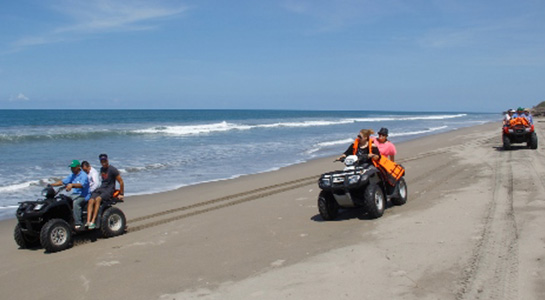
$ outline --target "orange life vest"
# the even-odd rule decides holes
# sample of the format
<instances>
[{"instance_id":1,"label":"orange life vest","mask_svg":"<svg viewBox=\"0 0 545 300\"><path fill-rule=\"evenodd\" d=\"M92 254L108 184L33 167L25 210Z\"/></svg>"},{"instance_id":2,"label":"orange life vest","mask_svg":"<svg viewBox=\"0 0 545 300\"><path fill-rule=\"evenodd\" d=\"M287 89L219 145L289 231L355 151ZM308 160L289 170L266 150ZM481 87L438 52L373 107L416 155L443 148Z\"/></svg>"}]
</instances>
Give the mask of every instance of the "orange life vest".
<instances>
[{"instance_id":1,"label":"orange life vest","mask_svg":"<svg viewBox=\"0 0 545 300\"><path fill-rule=\"evenodd\" d=\"M361 138L356 138L353 144L353 155L356 155L358 150L360 139Z\"/></svg>"},{"instance_id":2,"label":"orange life vest","mask_svg":"<svg viewBox=\"0 0 545 300\"><path fill-rule=\"evenodd\" d=\"M387 181L390 185L395 186L397 182L405 173L405 169L401 165L394 162L390 160L384 155L380 155L380 159L376 161L375 160L371 160L376 167L383 172L382 172L385 176ZM372 144L373 140L369 139L369 153L372 154Z\"/></svg>"},{"instance_id":3,"label":"orange life vest","mask_svg":"<svg viewBox=\"0 0 545 300\"><path fill-rule=\"evenodd\" d=\"M523 117L517 117L515 118L514 118L509 121L509 125L511 126L522 125L526 127L529 127L530 125L527 119Z\"/></svg>"}]
</instances>

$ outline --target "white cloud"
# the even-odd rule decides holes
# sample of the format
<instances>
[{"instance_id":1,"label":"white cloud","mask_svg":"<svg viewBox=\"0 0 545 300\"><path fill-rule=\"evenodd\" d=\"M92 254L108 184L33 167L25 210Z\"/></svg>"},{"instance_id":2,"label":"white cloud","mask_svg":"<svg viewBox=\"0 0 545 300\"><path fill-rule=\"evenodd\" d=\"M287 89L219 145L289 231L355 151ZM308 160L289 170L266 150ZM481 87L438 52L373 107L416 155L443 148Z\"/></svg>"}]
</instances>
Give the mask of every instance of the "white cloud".
<instances>
[{"instance_id":1,"label":"white cloud","mask_svg":"<svg viewBox=\"0 0 545 300\"><path fill-rule=\"evenodd\" d=\"M10 102L16 102L29 101L29 98L22 93L17 94L19 95L12 95L9 99Z\"/></svg>"},{"instance_id":2,"label":"white cloud","mask_svg":"<svg viewBox=\"0 0 545 300\"><path fill-rule=\"evenodd\" d=\"M282 5L285 10L292 13L310 17L316 19L320 24L319 31L335 31L345 27L360 23L372 23L386 16L393 15L407 11L408 7L403 1L395 0L384 0L380 1L362 0L285 0Z\"/></svg>"},{"instance_id":3,"label":"white cloud","mask_svg":"<svg viewBox=\"0 0 545 300\"><path fill-rule=\"evenodd\" d=\"M20 38L11 44L17 48L54 43L85 38L90 34L129 31L148 30L158 27L157 22L167 18L176 16L186 11L189 8L177 2L173 5L171 1L139 1L109 0L90 0L86 1L66 0L60 0L50 8L65 16L71 21L67 24L56 28L49 32L33 36Z\"/></svg>"}]
</instances>

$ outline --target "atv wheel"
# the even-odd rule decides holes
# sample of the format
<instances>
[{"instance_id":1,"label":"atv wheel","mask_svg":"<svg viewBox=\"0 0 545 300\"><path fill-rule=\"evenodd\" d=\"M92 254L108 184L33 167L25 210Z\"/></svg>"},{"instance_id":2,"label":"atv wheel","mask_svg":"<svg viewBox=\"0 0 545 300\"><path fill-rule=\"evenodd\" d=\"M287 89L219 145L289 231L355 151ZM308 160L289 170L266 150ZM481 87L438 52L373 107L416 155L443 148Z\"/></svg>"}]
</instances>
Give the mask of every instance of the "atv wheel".
<instances>
[{"instance_id":1,"label":"atv wheel","mask_svg":"<svg viewBox=\"0 0 545 300\"><path fill-rule=\"evenodd\" d=\"M511 143L509 137L507 135L503 135L503 146L504 150L510 150L511 148Z\"/></svg>"},{"instance_id":2,"label":"atv wheel","mask_svg":"<svg viewBox=\"0 0 545 300\"><path fill-rule=\"evenodd\" d=\"M318 204L319 212L323 220L331 220L335 219L338 214L339 206L338 204L331 193L329 192L321 191L318 200Z\"/></svg>"},{"instance_id":3,"label":"atv wheel","mask_svg":"<svg viewBox=\"0 0 545 300\"><path fill-rule=\"evenodd\" d=\"M45 250L49 252L55 252L60 251L66 249L70 246L72 233L69 224L65 221L61 219L50 219L43 227L40 233L40 241Z\"/></svg>"},{"instance_id":4,"label":"atv wheel","mask_svg":"<svg viewBox=\"0 0 545 300\"><path fill-rule=\"evenodd\" d=\"M385 206L385 199L384 194L381 188L376 184L369 184L365 190L364 199L364 208L371 218L378 218L382 216L384 212Z\"/></svg>"},{"instance_id":5,"label":"atv wheel","mask_svg":"<svg viewBox=\"0 0 545 300\"><path fill-rule=\"evenodd\" d=\"M532 132L530 136L530 138L528 142L528 147L531 149L537 149L538 147L538 140L537 136L535 132Z\"/></svg>"},{"instance_id":6,"label":"atv wheel","mask_svg":"<svg viewBox=\"0 0 545 300\"><path fill-rule=\"evenodd\" d=\"M103 214L101 220L101 224L100 229L102 233L103 237L108 238L106 237L111 237L123 234L126 228L126 219L124 213L120 209L113 207L109 207L111 208L106 209Z\"/></svg>"},{"instance_id":7,"label":"atv wheel","mask_svg":"<svg viewBox=\"0 0 545 300\"><path fill-rule=\"evenodd\" d=\"M17 244L21 249L25 249L40 245L39 244L39 237L34 237L26 235L23 233L19 224L17 224L14 230L14 239Z\"/></svg>"},{"instance_id":8,"label":"atv wheel","mask_svg":"<svg viewBox=\"0 0 545 300\"><path fill-rule=\"evenodd\" d=\"M396 197L392 198L391 200L394 205L402 205L406 203L408 194L407 187L406 183L403 177L397 182L396 189Z\"/></svg>"}]
</instances>

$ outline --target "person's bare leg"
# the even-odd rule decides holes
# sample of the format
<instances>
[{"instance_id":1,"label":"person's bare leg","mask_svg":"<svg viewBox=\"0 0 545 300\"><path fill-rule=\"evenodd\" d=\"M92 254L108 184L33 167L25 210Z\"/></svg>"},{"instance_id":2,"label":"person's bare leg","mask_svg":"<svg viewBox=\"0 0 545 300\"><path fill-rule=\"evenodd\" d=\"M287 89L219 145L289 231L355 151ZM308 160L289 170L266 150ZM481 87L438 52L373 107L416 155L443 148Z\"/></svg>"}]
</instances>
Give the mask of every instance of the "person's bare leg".
<instances>
[{"instance_id":1,"label":"person's bare leg","mask_svg":"<svg viewBox=\"0 0 545 300\"><path fill-rule=\"evenodd\" d=\"M95 201L96 201L94 206L93 215L91 221L92 224L95 224L99 209L102 198L100 196L95 199Z\"/></svg>"},{"instance_id":2,"label":"person's bare leg","mask_svg":"<svg viewBox=\"0 0 545 300\"><path fill-rule=\"evenodd\" d=\"M94 203L95 205L95 199L93 198L89 200L87 210L87 220L86 224L87 226L91 223L90 221L92 217L93 213Z\"/></svg>"}]
</instances>

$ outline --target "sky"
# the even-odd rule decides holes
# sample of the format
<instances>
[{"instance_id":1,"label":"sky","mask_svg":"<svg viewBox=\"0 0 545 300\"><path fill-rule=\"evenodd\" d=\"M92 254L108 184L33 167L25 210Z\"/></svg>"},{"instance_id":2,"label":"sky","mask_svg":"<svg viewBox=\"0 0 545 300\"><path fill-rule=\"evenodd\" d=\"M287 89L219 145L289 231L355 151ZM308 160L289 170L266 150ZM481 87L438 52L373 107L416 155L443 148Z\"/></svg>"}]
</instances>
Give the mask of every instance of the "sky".
<instances>
[{"instance_id":1,"label":"sky","mask_svg":"<svg viewBox=\"0 0 545 300\"><path fill-rule=\"evenodd\" d=\"M545 0L505 0L373 0L279 0L181 1L55 0L0 0L0 109L259 109L501 112L509 108L531 107L545 100Z\"/></svg>"}]
</instances>

